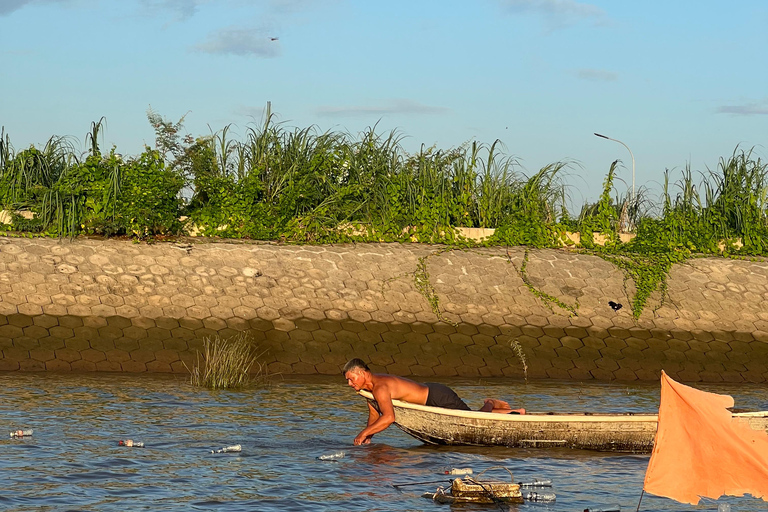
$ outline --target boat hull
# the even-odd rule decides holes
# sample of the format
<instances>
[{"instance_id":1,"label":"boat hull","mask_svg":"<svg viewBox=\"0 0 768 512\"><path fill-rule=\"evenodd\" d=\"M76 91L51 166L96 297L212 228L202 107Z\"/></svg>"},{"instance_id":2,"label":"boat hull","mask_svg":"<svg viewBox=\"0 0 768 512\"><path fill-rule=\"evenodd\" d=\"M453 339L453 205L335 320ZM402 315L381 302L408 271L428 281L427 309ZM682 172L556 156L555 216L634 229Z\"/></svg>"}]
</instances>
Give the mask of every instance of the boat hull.
<instances>
[{"instance_id":1,"label":"boat hull","mask_svg":"<svg viewBox=\"0 0 768 512\"><path fill-rule=\"evenodd\" d=\"M639 453L649 453L652 448L657 425L657 417L652 415L609 418L583 416L566 418L560 416L553 422L554 417L531 415L524 421L499 421L495 418L446 416L439 413L402 408L395 408L396 425L408 434L427 444L449 445L500 446L527 448L551 448L558 447L604 451Z\"/></svg>"},{"instance_id":2,"label":"boat hull","mask_svg":"<svg viewBox=\"0 0 768 512\"><path fill-rule=\"evenodd\" d=\"M654 414L559 414L537 413L522 415L502 414L473 411L461 411L425 406L394 400L395 424L406 433L427 444L442 445L499 446L525 448L564 448L631 453L651 453L659 417ZM768 412L734 414L743 417L753 429L765 431L768 426ZM361 395L368 399L373 406L378 407L370 393L361 390Z\"/></svg>"}]
</instances>

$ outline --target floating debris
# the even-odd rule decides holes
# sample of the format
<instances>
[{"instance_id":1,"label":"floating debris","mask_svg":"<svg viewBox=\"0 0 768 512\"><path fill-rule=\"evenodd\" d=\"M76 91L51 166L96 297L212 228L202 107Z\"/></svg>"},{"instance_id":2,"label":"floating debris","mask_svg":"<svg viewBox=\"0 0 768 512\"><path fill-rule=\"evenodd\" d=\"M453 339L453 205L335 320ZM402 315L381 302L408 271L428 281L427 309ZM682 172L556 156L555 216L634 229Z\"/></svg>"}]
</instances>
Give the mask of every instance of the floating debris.
<instances>
[{"instance_id":1,"label":"floating debris","mask_svg":"<svg viewBox=\"0 0 768 512\"><path fill-rule=\"evenodd\" d=\"M514 482L512 472L501 465L486 469L476 476L465 475L463 479L457 478L452 481L450 489L439 487L432 493L426 493L421 496L441 503L467 503L492 504L501 502L514 503L523 503L524 499L520 489L520 484ZM482 475L492 469L503 469L509 473L510 482L481 480Z\"/></svg>"},{"instance_id":2,"label":"floating debris","mask_svg":"<svg viewBox=\"0 0 768 512\"><path fill-rule=\"evenodd\" d=\"M547 479L541 480L536 479L536 480L529 482L519 482L520 487L552 487L552 481Z\"/></svg>"},{"instance_id":3,"label":"floating debris","mask_svg":"<svg viewBox=\"0 0 768 512\"><path fill-rule=\"evenodd\" d=\"M229 446L216 450L211 450L211 453L228 453L241 452L242 450L241 446L242 445L239 444L235 445Z\"/></svg>"},{"instance_id":4,"label":"floating debris","mask_svg":"<svg viewBox=\"0 0 768 512\"><path fill-rule=\"evenodd\" d=\"M433 493L426 493L421 496L441 503L467 503L490 504L500 502L523 503L523 498L519 484L494 481L479 481L467 476L463 479L454 479L449 490L440 487Z\"/></svg>"},{"instance_id":5,"label":"floating debris","mask_svg":"<svg viewBox=\"0 0 768 512\"><path fill-rule=\"evenodd\" d=\"M134 441L130 439L126 439L128 440L121 440L118 442L118 446L135 447L139 448L143 448L145 446L143 442Z\"/></svg>"},{"instance_id":6,"label":"floating debris","mask_svg":"<svg viewBox=\"0 0 768 512\"><path fill-rule=\"evenodd\" d=\"M345 454L345 452L344 451L340 451L335 453L330 454L326 454L318 456L317 459L323 461L335 461L344 458Z\"/></svg>"},{"instance_id":7,"label":"floating debris","mask_svg":"<svg viewBox=\"0 0 768 512\"><path fill-rule=\"evenodd\" d=\"M31 429L27 430L21 430L11 431L10 433L10 437L12 438L16 438L29 437L33 435L33 431L34 430Z\"/></svg>"},{"instance_id":8,"label":"floating debris","mask_svg":"<svg viewBox=\"0 0 768 512\"><path fill-rule=\"evenodd\" d=\"M451 468L450 470L446 470L444 474L457 475L469 475L473 474L473 472L472 468Z\"/></svg>"},{"instance_id":9,"label":"floating debris","mask_svg":"<svg viewBox=\"0 0 768 512\"><path fill-rule=\"evenodd\" d=\"M525 500L535 502L541 502L550 503L556 501L556 495L553 493L544 493L530 492L524 495Z\"/></svg>"}]
</instances>

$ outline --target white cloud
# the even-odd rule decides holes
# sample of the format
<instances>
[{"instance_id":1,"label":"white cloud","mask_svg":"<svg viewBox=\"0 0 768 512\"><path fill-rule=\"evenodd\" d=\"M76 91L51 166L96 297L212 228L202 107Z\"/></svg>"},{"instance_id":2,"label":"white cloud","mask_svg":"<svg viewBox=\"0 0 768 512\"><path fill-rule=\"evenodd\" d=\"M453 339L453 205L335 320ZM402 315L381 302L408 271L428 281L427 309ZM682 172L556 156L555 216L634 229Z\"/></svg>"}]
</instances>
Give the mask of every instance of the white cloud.
<instances>
[{"instance_id":1,"label":"white cloud","mask_svg":"<svg viewBox=\"0 0 768 512\"><path fill-rule=\"evenodd\" d=\"M0 0L0 16L8 15L17 10L18 10L27 5L49 3L65 3L71 0Z\"/></svg>"},{"instance_id":2,"label":"white cloud","mask_svg":"<svg viewBox=\"0 0 768 512\"><path fill-rule=\"evenodd\" d=\"M211 33L205 41L197 45L195 49L201 52L215 54L226 54L244 56L253 56L263 58L271 58L281 56L280 40L274 40L270 34L261 29L257 29L233 27L227 27Z\"/></svg>"},{"instance_id":3,"label":"white cloud","mask_svg":"<svg viewBox=\"0 0 768 512\"><path fill-rule=\"evenodd\" d=\"M196 51L214 54L226 54L266 58L279 57L283 52L277 37L285 26L295 25L311 15L312 11L321 8L326 8L339 0L261 0L257 2L250 0L143 0L161 4L167 7L175 7L180 14L188 17L194 14L200 5L211 2L225 4L223 8L230 8L239 21L239 24L221 28L209 33L206 39L195 46Z\"/></svg>"},{"instance_id":4,"label":"white cloud","mask_svg":"<svg viewBox=\"0 0 768 512\"><path fill-rule=\"evenodd\" d=\"M716 113L728 114L740 116L765 115L768 115L768 99L761 102L756 102L733 105L724 105L717 108Z\"/></svg>"},{"instance_id":5,"label":"white cloud","mask_svg":"<svg viewBox=\"0 0 768 512\"><path fill-rule=\"evenodd\" d=\"M606 13L597 6L572 0L499 0L504 9L514 14L534 14L542 17L551 30L568 27L583 21L590 21L596 24L603 24L606 19Z\"/></svg>"},{"instance_id":6,"label":"white cloud","mask_svg":"<svg viewBox=\"0 0 768 512\"><path fill-rule=\"evenodd\" d=\"M425 105L408 99L395 99L381 105L357 106L324 106L317 109L316 111L318 115L326 117L342 117L379 116L389 114L415 114L432 115L448 113L450 108Z\"/></svg>"},{"instance_id":7,"label":"white cloud","mask_svg":"<svg viewBox=\"0 0 768 512\"><path fill-rule=\"evenodd\" d=\"M150 13L155 13L161 11L168 11L174 14L176 21L183 21L190 18L196 14L199 6L210 0L142 0L146 10Z\"/></svg>"},{"instance_id":8,"label":"white cloud","mask_svg":"<svg viewBox=\"0 0 768 512\"><path fill-rule=\"evenodd\" d=\"M31 2L31 0L0 0L0 15L6 15L19 9L25 5Z\"/></svg>"},{"instance_id":9,"label":"white cloud","mask_svg":"<svg viewBox=\"0 0 768 512\"><path fill-rule=\"evenodd\" d=\"M580 79L589 81L602 82L616 81L618 78L618 74L607 70L586 68L576 69L571 71L571 74Z\"/></svg>"}]
</instances>

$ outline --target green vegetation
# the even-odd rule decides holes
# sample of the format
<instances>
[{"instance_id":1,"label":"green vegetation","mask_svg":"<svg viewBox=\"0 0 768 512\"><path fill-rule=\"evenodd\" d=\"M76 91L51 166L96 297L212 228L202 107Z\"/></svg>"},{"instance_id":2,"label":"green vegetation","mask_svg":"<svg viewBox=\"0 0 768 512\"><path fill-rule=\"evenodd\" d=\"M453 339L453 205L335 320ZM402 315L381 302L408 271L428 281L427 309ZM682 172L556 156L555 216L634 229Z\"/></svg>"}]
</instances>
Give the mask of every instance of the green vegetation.
<instances>
[{"instance_id":1,"label":"green vegetation","mask_svg":"<svg viewBox=\"0 0 768 512\"><path fill-rule=\"evenodd\" d=\"M266 367L258 361L259 355L252 341L246 333L242 333L229 338L222 338L218 335L204 339L202 354L198 352L197 362L190 371L190 383L196 386L207 387L213 389L238 388L256 382L263 382L267 380Z\"/></svg>"},{"instance_id":2,"label":"green vegetation","mask_svg":"<svg viewBox=\"0 0 768 512\"><path fill-rule=\"evenodd\" d=\"M522 263L520 267L515 266L508 252L507 255L509 263L512 264L531 293L538 298L552 311L554 311L552 306L556 306L568 312L570 316L577 316L578 302L573 306L567 304L559 299L536 288L531 282L527 272L527 266L529 259L529 252L526 248Z\"/></svg>"},{"instance_id":3,"label":"green vegetation","mask_svg":"<svg viewBox=\"0 0 768 512\"><path fill-rule=\"evenodd\" d=\"M739 149L695 180L695 173L687 167L675 183L665 171L663 199L656 205L642 187L635 196L616 194L614 183L618 162L611 164L598 202L584 205L576 218L566 210L567 187L563 179L569 164L557 162L525 177L513 157L506 155L498 141L489 145L473 142L446 150L424 146L414 155L403 150L398 133L379 134L374 127L356 136L339 132L319 132L313 128L287 129L268 111L262 126L247 129L242 140L233 139L230 125L212 135L197 138L183 134L183 119L172 123L150 109L147 116L156 133L155 149L147 147L142 154L124 159L115 149L103 153L98 143L104 120L93 123L86 137L87 150L79 155L70 138L53 137L43 146L15 151L5 131L0 132L0 206L13 215L0 231L10 236L73 236L82 235L127 236L142 239L180 235L193 229L205 236L279 241L285 243L420 242L444 244L453 248L469 248L478 244L461 236L455 227L495 227L495 232L483 245L517 245L540 248L576 245L579 250L600 256L622 268L638 289L631 308L637 318L653 292L664 292L670 266L695 255L768 256L768 166L750 152ZM436 311L440 311L423 259L413 277ZM631 230L637 237L623 244L619 235ZM568 239L567 232L581 232L579 245ZM576 308L546 299L576 315ZM525 278L525 261L520 273Z\"/></svg>"}]
</instances>

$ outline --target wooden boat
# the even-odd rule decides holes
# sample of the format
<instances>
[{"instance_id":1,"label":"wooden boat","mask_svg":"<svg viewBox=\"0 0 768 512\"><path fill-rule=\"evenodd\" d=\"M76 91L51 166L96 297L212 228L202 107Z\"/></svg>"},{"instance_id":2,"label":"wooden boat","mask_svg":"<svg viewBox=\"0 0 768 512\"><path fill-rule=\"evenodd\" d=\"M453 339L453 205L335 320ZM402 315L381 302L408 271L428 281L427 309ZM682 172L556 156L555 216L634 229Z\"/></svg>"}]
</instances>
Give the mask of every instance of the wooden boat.
<instances>
[{"instance_id":1,"label":"wooden boat","mask_svg":"<svg viewBox=\"0 0 768 512\"><path fill-rule=\"evenodd\" d=\"M427 444L444 445L501 446L532 448L560 447L614 452L651 453L659 415L627 413L607 414L575 413L560 414L548 413L530 413L523 415L502 414L487 412L453 410L408 403L394 399L395 424L406 433ZM734 417L744 417L754 430L768 430L768 411L743 413L734 413ZM376 403L371 393L363 390L358 393L364 397L377 409Z\"/></svg>"}]
</instances>

